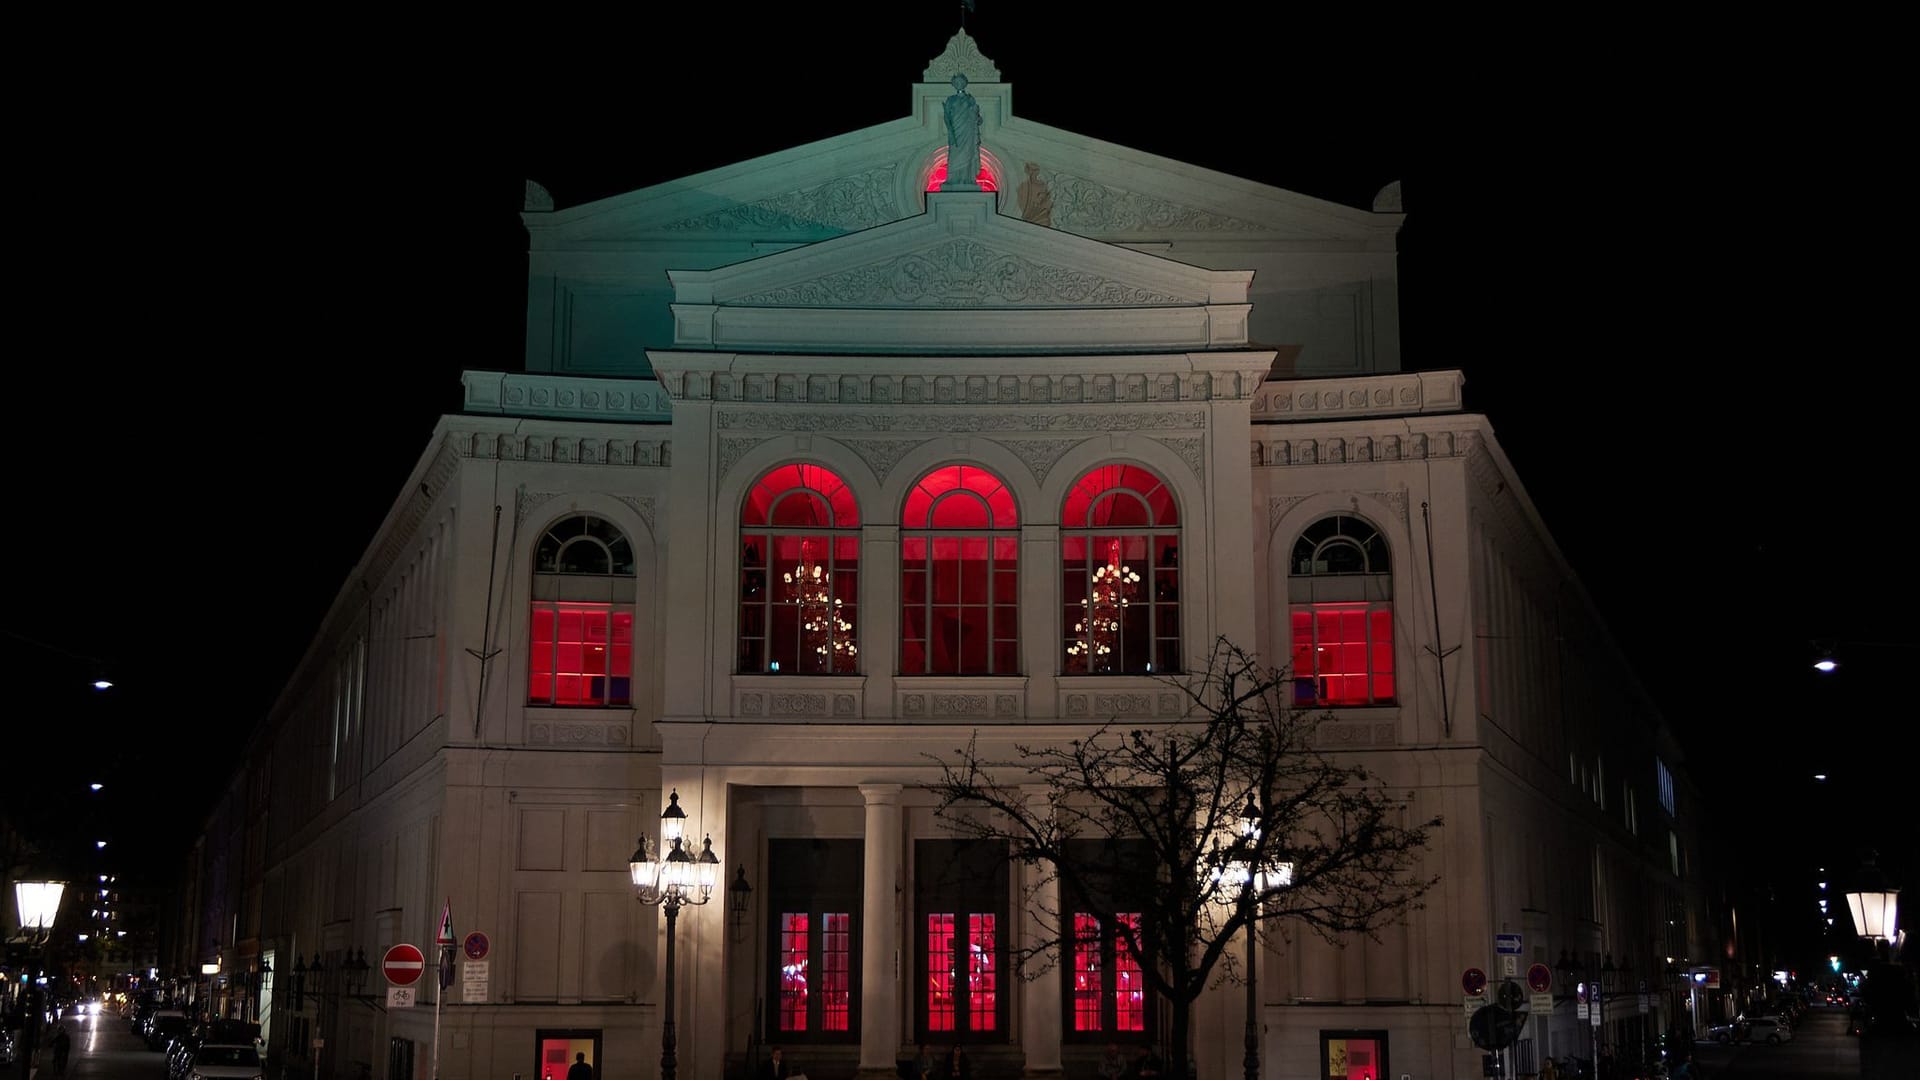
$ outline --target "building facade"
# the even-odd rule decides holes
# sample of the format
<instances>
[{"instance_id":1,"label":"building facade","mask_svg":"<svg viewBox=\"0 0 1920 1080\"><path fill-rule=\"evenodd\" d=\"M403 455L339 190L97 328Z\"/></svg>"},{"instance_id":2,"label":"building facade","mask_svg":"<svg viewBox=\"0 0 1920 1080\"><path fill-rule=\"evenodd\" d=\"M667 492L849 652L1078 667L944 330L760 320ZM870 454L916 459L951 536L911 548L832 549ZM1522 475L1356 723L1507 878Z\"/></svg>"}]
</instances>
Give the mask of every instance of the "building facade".
<instances>
[{"instance_id":1,"label":"building facade","mask_svg":"<svg viewBox=\"0 0 1920 1080\"><path fill-rule=\"evenodd\" d=\"M1163 681L1195 670L1222 637L1290 669L1297 706L1325 711L1317 745L1412 794L1412 815L1445 817L1422 866L1440 885L1406 922L1338 945L1275 934L1256 963L1264 1077L1480 1076L1462 1009L1464 971L1505 974L1495 935L1515 943L1514 972L1554 968L1553 1006L1529 1019L1515 1062L1635 1047L1698 1009L1689 972L1724 946L1694 800L1679 754L1533 508L1485 418L1464 410L1459 372L1400 370L1393 194L1363 212L1028 122L1011 111L1011 88L963 32L929 66L904 119L615 198L558 210L530 183L526 370L466 373L466 411L443 419L267 718L202 848L219 881L194 907L246 971L275 1056L325 1075L488 1077L559 1075L580 1054L611 1078L657 1074L666 972L661 911L636 901L627 862L672 797L726 868L713 902L679 914L676 980L680 1070L718 1079L780 1044L808 1075L889 1074L920 1045L965 1044L982 1074L1089 1074L1102 1049L1163 1038L1165 1010L1129 988L1125 956L1090 949L1031 981L1007 968L1007 948L1032 933L1019 868L957 844L932 816L935 761L974 737L988 756L1082 735L1101 722L1175 720L1182 700ZM398 941L431 948L448 909L464 952L442 1001L430 971L412 1007L386 1007L378 957ZM1229 986L1201 1000L1192 1050L1202 1076L1238 1069L1245 997ZM978 109L981 170L972 186L948 177L948 109ZM1604 1020L1566 983L1610 966ZM358 994L350 973L363 957L377 970Z\"/></svg>"}]
</instances>

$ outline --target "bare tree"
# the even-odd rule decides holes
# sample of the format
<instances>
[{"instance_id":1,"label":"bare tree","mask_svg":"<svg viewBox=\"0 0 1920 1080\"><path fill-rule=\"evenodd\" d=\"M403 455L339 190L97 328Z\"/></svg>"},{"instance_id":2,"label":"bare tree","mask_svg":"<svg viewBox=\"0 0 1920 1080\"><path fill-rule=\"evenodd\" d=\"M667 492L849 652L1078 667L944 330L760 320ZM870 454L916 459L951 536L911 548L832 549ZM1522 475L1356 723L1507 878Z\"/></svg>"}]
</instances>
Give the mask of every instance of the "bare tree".
<instances>
[{"instance_id":1,"label":"bare tree","mask_svg":"<svg viewBox=\"0 0 1920 1080\"><path fill-rule=\"evenodd\" d=\"M1287 701L1290 679L1222 638L1198 675L1164 681L1184 692L1187 719L1124 729L1113 721L1062 746L1015 745L1016 760L983 760L976 737L940 764L937 814L957 835L1004 844L1010 859L1040 870L1029 878L1026 902L1042 929L1010 952L1017 971L1028 979L1052 967L1077 944L1092 942L1086 922L1076 931L1074 911L1097 918L1100 934L1132 955L1145 982L1172 1008L1168 1075L1185 1078L1192 1006L1225 958L1224 977L1234 977L1229 945L1251 924L1260 941L1302 926L1337 944L1350 934L1368 934L1405 916L1439 879L1416 873L1419 856L1440 817L1409 823L1410 795L1394 795L1363 768L1334 762L1311 748L1312 731L1327 714L1295 710ZM1057 905L1041 901L1057 885Z\"/></svg>"}]
</instances>

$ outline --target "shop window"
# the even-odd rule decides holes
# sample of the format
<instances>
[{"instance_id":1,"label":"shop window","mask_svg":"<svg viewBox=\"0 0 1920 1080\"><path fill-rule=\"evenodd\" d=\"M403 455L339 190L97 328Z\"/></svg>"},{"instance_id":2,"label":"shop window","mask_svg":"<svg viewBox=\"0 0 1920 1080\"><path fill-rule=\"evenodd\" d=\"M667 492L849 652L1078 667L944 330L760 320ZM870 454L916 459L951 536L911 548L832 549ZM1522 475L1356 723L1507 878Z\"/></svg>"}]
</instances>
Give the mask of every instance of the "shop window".
<instances>
[{"instance_id":1,"label":"shop window","mask_svg":"<svg viewBox=\"0 0 1920 1080\"><path fill-rule=\"evenodd\" d=\"M542 1029L535 1032L536 1052L536 1070L534 1074L542 1080L566 1080L568 1070L577 1062L584 1062L593 1069L595 1078L613 1075L601 1060L602 1032L597 1029L570 1029L564 1030Z\"/></svg>"},{"instance_id":2,"label":"shop window","mask_svg":"<svg viewBox=\"0 0 1920 1080\"><path fill-rule=\"evenodd\" d=\"M1091 469L1070 487L1062 512L1063 627L1066 631L1061 671L1069 675L1177 673L1180 669L1179 564L1180 536L1178 511L1171 491L1157 475L1139 466L1112 464Z\"/></svg>"},{"instance_id":3,"label":"shop window","mask_svg":"<svg viewBox=\"0 0 1920 1080\"><path fill-rule=\"evenodd\" d=\"M995 474L975 466L951 465L931 470L910 489L904 503L901 540L901 674L984 675L1019 673L1018 610L1018 515L1012 493Z\"/></svg>"},{"instance_id":4,"label":"shop window","mask_svg":"<svg viewBox=\"0 0 1920 1080\"><path fill-rule=\"evenodd\" d=\"M1302 706L1357 706L1390 704L1396 699L1391 564L1385 540L1372 525L1353 515L1332 515L1310 524L1293 546L1289 570L1291 661L1295 704Z\"/></svg>"},{"instance_id":5,"label":"shop window","mask_svg":"<svg viewBox=\"0 0 1920 1080\"><path fill-rule=\"evenodd\" d=\"M1390 1076L1387 1055L1387 1032L1377 1031L1322 1031L1320 1037L1322 1066L1318 1074L1330 1080L1387 1080Z\"/></svg>"},{"instance_id":6,"label":"shop window","mask_svg":"<svg viewBox=\"0 0 1920 1080\"><path fill-rule=\"evenodd\" d=\"M741 550L737 670L751 674L848 674L858 672L858 597L859 515L852 491L836 474L818 465L790 464L771 469L750 489L741 513Z\"/></svg>"},{"instance_id":7,"label":"shop window","mask_svg":"<svg viewBox=\"0 0 1920 1080\"><path fill-rule=\"evenodd\" d=\"M528 701L534 705L617 707L631 704L635 580L630 541L613 524L593 515L572 515L546 530L536 547L531 608Z\"/></svg>"}]
</instances>

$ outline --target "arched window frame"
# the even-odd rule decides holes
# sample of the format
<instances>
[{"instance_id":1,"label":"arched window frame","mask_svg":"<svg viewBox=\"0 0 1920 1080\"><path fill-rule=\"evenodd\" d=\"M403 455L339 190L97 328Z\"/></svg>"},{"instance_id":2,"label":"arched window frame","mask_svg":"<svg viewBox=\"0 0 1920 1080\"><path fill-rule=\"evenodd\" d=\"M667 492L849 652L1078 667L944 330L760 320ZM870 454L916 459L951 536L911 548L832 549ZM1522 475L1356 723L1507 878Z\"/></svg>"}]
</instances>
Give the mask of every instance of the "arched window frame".
<instances>
[{"instance_id":1,"label":"arched window frame","mask_svg":"<svg viewBox=\"0 0 1920 1080\"><path fill-rule=\"evenodd\" d=\"M1323 516L1306 526L1295 540L1288 563L1290 653L1295 705L1309 707L1354 707L1392 705L1396 699L1391 553L1383 532L1358 514L1340 513Z\"/></svg>"},{"instance_id":2,"label":"arched window frame","mask_svg":"<svg viewBox=\"0 0 1920 1080\"><path fill-rule=\"evenodd\" d=\"M529 624L528 703L537 706L611 708L631 706L634 667L634 612L636 585L632 542L618 526L596 514L576 513L561 518L544 530L534 548Z\"/></svg>"},{"instance_id":3,"label":"arched window frame","mask_svg":"<svg viewBox=\"0 0 1920 1080\"><path fill-rule=\"evenodd\" d=\"M837 473L821 465L797 461L768 469L747 491L740 514L740 560L737 638L737 669L741 674L846 675L859 673L858 619L859 511L853 491Z\"/></svg>"},{"instance_id":4,"label":"arched window frame","mask_svg":"<svg viewBox=\"0 0 1920 1080\"><path fill-rule=\"evenodd\" d=\"M901 631L899 671L902 675L1015 675L1020 673L1018 560L1020 540L1018 507L1013 492L998 473L974 464L948 464L928 470L908 491L903 503L901 542Z\"/></svg>"},{"instance_id":5,"label":"arched window frame","mask_svg":"<svg viewBox=\"0 0 1920 1080\"><path fill-rule=\"evenodd\" d=\"M1173 674L1182 671L1179 558L1182 536L1179 505L1172 488L1158 472L1138 463L1100 464L1081 474L1068 489L1061 514L1063 639L1062 675L1138 675Z\"/></svg>"}]
</instances>

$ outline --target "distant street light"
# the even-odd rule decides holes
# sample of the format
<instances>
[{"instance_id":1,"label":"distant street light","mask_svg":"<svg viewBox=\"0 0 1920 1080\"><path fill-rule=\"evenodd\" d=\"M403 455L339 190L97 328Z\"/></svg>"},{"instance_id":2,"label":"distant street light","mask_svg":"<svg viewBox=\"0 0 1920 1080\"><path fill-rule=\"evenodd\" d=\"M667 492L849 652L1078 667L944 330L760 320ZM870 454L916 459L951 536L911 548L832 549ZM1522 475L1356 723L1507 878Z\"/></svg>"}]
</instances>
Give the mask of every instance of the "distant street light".
<instances>
[{"instance_id":1,"label":"distant street light","mask_svg":"<svg viewBox=\"0 0 1920 1080\"><path fill-rule=\"evenodd\" d=\"M1837 669L1838 665L1837 662L1830 658L1822 658L1813 665L1814 669L1823 673L1830 673Z\"/></svg>"},{"instance_id":2,"label":"distant street light","mask_svg":"<svg viewBox=\"0 0 1920 1080\"><path fill-rule=\"evenodd\" d=\"M101 791L103 788L103 784L96 782L89 785L91 790L95 792Z\"/></svg>"},{"instance_id":3,"label":"distant street light","mask_svg":"<svg viewBox=\"0 0 1920 1080\"><path fill-rule=\"evenodd\" d=\"M95 679L92 685L94 689L103 691L112 688L114 684L105 677Z\"/></svg>"}]
</instances>

